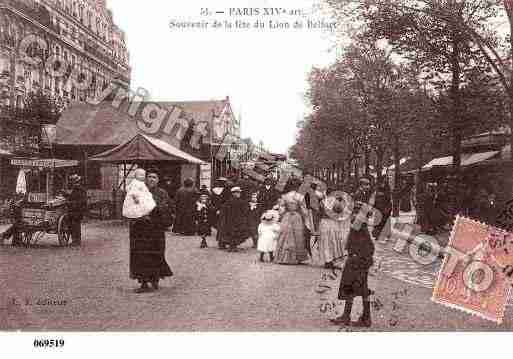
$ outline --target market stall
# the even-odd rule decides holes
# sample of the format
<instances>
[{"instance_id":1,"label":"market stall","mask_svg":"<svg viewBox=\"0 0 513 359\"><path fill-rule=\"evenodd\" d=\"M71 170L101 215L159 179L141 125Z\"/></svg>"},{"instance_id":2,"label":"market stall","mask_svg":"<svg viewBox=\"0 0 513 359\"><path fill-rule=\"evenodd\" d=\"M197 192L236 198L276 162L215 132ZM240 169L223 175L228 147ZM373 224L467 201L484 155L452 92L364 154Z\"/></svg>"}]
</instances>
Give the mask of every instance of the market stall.
<instances>
[{"instance_id":1,"label":"market stall","mask_svg":"<svg viewBox=\"0 0 513 359\"><path fill-rule=\"evenodd\" d=\"M126 142L110 150L101 153L88 159L91 161L98 161L125 166L124 175L124 179L119 186L126 185L126 178L130 172L138 166L145 167L156 162L171 162L177 164L184 164L205 165L205 162L180 150L168 143L159 139L142 134L138 134Z\"/></svg>"},{"instance_id":2,"label":"market stall","mask_svg":"<svg viewBox=\"0 0 513 359\"><path fill-rule=\"evenodd\" d=\"M9 161L12 166L20 168L17 181L16 194L24 197L20 203L21 209L21 217L17 220L16 229L23 244L29 246L36 243L47 234L57 234L58 241L61 246L65 246L69 244L71 235L69 224L69 217L67 211L67 202L65 198L59 195L54 187L54 180L58 172L63 178L67 179L67 169L78 166L78 161L71 160L28 158L13 158ZM41 174L46 179L45 184L46 191L44 193L31 191L33 189L27 184L29 176L34 176L41 177ZM65 180L62 187L68 187Z\"/></svg>"},{"instance_id":3,"label":"market stall","mask_svg":"<svg viewBox=\"0 0 513 359\"><path fill-rule=\"evenodd\" d=\"M113 209L116 216L120 216L120 210L129 177L137 167L141 167L146 168L151 165L159 167L161 170L165 167L168 171L167 173L178 165L182 165L186 164L198 166L198 173L200 172L199 167L207 163L185 152L162 140L142 134L138 134L124 143L110 150L101 153L90 158L89 161L96 161L118 165L122 167L121 178L118 186L114 192L115 199Z\"/></svg>"}]
</instances>

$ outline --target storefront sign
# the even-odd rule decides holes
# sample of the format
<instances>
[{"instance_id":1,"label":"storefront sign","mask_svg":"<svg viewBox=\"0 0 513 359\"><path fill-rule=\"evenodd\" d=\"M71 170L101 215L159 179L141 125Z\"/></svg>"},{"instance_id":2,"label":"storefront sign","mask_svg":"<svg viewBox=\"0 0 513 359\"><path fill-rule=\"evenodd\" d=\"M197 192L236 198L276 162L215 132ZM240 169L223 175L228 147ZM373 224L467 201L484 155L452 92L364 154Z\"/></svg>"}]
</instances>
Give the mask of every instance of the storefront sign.
<instances>
[{"instance_id":1,"label":"storefront sign","mask_svg":"<svg viewBox=\"0 0 513 359\"><path fill-rule=\"evenodd\" d=\"M36 159L18 158L14 158L16 159L11 159L10 164L14 166L23 167L51 168L66 167L78 166L78 161L74 160L47 159Z\"/></svg>"}]
</instances>

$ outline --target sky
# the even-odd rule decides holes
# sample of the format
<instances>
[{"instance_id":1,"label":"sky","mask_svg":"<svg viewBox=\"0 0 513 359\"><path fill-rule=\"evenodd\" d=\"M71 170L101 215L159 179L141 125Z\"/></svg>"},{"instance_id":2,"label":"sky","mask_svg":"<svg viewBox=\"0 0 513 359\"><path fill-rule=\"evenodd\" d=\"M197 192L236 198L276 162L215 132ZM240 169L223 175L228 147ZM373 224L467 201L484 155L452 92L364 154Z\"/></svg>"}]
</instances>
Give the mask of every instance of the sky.
<instances>
[{"instance_id":1,"label":"sky","mask_svg":"<svg viewBox=\"0 0 513 359\"><path fill-rule=\"evenodd\" d=\"M158 0L145 1L107 0L107 6L112 10L115 23L125 31L132 70L132 89L142 87L149 91L151 100L172 101L181 101L223 99L228 95L236 116L240 116L242 137L250 137L256 142L262 140L267 148L274 152L285 153L293 143L297 132L296 123L310 110L304 99L304 94L308 87L306 77L313 66L327 66L334 58L334 35L327 29L307 28L307 20L331 22L329 17L313 10L319 0L230 0L202 1L196 0L180 1ZM253 25L257 19L265 21L265 29L212 29L170 28L170 21L215 21L234 20L246 21ZM299 20L306 26L302 29L269 29L269 20L293 23ZM229 8L259 8L259 16L228 16ZM284 12L278 16L263 16L264 8L283 8ZM208 3L210 12L225 11L225 14L201 15L201 11ZM302 11L302 17L294 13L296 9Z\"/></svg>"}]
</instances>

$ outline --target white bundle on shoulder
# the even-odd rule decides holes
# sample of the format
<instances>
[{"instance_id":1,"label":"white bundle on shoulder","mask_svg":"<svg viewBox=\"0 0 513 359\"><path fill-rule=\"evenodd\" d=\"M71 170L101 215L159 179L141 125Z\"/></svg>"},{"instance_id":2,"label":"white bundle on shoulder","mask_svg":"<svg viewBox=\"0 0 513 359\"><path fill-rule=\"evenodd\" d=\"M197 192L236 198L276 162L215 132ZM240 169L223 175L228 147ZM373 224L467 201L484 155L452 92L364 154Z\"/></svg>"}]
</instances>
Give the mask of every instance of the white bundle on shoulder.
<instances>
[{"instance_id":1,"label":"white bundle on shoulder","mask_svg":"<svg viewBox=\"0 0 513 359\"><path fill-rule=\"evenodd\" d=\"M135 178L132 180L127 189L127 193L123 205L123 209L122 213L124 217L132 219L140 218L150 214L152 210L156 207L156 203L151 193L145 183L145 171L142 169L136 169Z\"/></svg>"}]
</instances>

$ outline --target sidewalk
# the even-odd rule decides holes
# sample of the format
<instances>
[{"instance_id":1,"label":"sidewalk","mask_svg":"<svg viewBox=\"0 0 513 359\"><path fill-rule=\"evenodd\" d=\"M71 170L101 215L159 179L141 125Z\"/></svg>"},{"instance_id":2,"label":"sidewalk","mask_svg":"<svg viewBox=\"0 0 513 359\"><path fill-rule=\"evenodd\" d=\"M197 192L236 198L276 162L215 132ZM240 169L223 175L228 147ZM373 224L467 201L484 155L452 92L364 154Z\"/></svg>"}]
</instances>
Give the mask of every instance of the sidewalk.
<instances>
[{"instance_id":1,"label":"sidewalk","mask_svg":"<svg viewBox=\"0 0 513 359\"><path fill-rule=\"evenodd\" d=\"M451 309L431 301L432 290L409 284L400 281L382 273L378 274L370 278L370 285L376 292L372 300L378 299L383 305L380 310L372 307L373 325L370 329L350 328L340 328L341 331L461 331L511 331L513 327L513 308L508 306L501 325L480 318L455 309ZM358 297L353 308L353 320L356 320L361 311L360 299Z\"/></svg>"}]
</instances>

